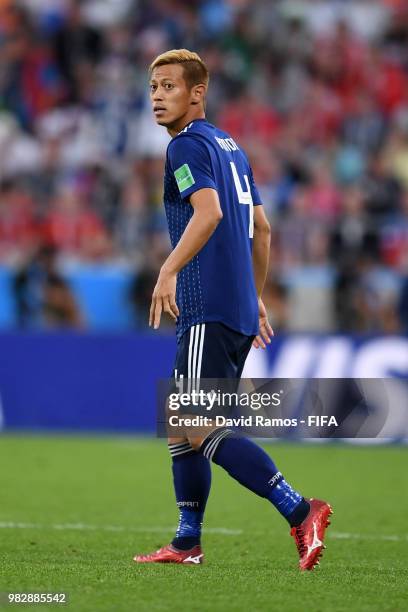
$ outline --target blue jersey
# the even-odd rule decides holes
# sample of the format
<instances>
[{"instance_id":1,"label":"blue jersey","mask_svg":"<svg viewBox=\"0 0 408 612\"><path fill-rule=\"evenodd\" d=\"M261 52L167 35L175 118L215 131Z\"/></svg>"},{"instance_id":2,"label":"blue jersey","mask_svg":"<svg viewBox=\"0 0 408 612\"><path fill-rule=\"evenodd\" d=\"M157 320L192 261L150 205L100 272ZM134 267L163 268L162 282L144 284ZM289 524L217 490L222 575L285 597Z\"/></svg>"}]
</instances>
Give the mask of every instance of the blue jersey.
<instances>
[{"instance_id":1,"label":"blue jersey","mask_svg":"<svg viewBox=\"0 0 408 612\"><path fill-rule=\"evenodd\" d=\"M200 251L178 274L176 298L180 313L177 323L177 335L178 339L193 325L208 322L219 322L243 334L250 336L258 333L258 304L252 264L253 206L261 203L247 157L230 136L209 123L204 119L198 119L191 123L168 144L164 184L164 202L172 246L176 247L193 213L189 198L194 192L204 188L212 188L218 192L223 217L212 236Z\"/></svg>"}]
</instances>

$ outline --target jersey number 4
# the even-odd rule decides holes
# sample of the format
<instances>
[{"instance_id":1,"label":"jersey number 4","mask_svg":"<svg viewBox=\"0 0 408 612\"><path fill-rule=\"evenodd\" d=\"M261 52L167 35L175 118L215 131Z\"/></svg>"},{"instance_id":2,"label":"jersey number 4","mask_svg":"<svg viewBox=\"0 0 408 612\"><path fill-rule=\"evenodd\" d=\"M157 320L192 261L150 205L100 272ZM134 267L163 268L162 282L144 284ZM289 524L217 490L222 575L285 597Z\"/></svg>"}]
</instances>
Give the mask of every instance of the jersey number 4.
<instances>
[{"instance_id":1,"label":"jersey number 4","mask_svg":"<svg viewBox=\"0 0 408 612\"><path fill-rule=\"evenodd\" d=\"M253 239L254 223L254 218L253 203L248 177L245 173L243 176L246 187L246 191L242 188L241 183L236 166L234 162L230 162L233 177L235 186L237 192L238 198L239 203L245 205L249 205L249 237Z\"/></svg>"}]
</instances>

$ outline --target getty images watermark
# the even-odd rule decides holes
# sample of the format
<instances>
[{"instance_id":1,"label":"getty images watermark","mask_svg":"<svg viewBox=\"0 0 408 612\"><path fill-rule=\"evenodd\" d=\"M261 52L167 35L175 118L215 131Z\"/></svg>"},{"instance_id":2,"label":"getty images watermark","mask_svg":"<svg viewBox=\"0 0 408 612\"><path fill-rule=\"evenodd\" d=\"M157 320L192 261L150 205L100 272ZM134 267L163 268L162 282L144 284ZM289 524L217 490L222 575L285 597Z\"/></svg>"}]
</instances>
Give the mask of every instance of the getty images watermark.
<instances>
[{"instance_id":1,"label":"getty images watermark","mask_svg":"<svg viewBox=\"0 0 408 612\"><path fill-rule=\"evenodd\" d=\"M256 412L273 407L280 407L284 390L272 393L264 392L230 392L212 389L208 391L201 389L193 389L189 392L175 392L170 394L168 400L168 410L179 414L168 414L168 422L171 427L207 427L213 424L218 427L296 427L300 424L311 426L339 426L334 415L308 415L306 419L299 419L295 417L274 417L263 414L248 414L248 411ZM245 408L245 414L239 414L235 416L228 416L219 413L227 409L241 410ZM204 411L208 414L198 414L194 416L185 416L186 412L195 411L197 409Z\"/></svg>"},{"instance_id":2,"label":"getty images watermark","mask_svg":"<svg viewBox=\"0 0 408 612\"><path fill-rule=\"evenodd\" d=\"M157 432L159 437L185 437L186 429L197 428L197 436L207 427L228 427L250 436L268 438L391 438L397 430L401 436L408 430L408 417L406 411L402 411L401 393L405 388L401 382L390 379L206 379L198 380L179 377L160 381L158 387Z\"/></svg>"}]
</instances>

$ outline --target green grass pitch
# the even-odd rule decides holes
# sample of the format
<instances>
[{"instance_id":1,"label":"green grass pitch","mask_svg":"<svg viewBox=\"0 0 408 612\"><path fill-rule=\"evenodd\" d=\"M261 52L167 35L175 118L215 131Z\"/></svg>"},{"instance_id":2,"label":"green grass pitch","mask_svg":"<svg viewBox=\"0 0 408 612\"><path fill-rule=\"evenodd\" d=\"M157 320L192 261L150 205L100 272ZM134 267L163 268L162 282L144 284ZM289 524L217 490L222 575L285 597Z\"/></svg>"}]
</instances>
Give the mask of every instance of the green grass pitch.
<instances>
[{"instance_id":1,"label":"green grass pitch","mask_svg":"<svg viewBox=\"0 0 408 612\"><path fill-rule=\"evenodd\" d=\"M306 495L326 498L333 504L335 514L328 532L327 548L319 569L303 575L297 570L297 553L286 523L268 502L253 495L234 482L218 466L213 466L213 487L207 510L203 542L207 562L202 566L136 566L132 561L133 553L150 551L169 542L177 517L170 476L170 463L165 441L131 438L29 437L2 435L0 439L0 543L0 591L5 592L67 592L70 601L65 607L73 612L182 610L201 611L371 611L402 611L408 609L407 449L403 447L360 447L336 445L302 445L274 444L265 446L289 481ZM64 609L63 605L3 605L2 609L51 610Z\"/></svg>"}]
</instances>

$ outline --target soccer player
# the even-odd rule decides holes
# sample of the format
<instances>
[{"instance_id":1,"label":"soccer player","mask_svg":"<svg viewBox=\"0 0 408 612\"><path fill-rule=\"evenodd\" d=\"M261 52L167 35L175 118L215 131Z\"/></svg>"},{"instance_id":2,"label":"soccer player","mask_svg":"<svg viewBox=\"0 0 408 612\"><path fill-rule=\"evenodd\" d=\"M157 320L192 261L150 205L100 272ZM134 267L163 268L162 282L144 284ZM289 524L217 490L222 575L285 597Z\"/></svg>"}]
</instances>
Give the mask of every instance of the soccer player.
<instances>
[{"instance_id":1,"label":"soccer player","mask_svg":"<svg viewBox=\"0 0 408 612\"><path fill-rule=\"evenodd\" d=\"M150 66L150 96L156 122L167 129L172 138L168 146L164 182L164 201L173 250L162 266L152 297L149 323L157 330L163 313L168 313L176 322L177 344L174 374L192 380L203 378L240 378L250 347L266 348L273 334L261 296L266 278L270 245L270 230L246 154L230 136L208 122L205 117L205 100L209 78L207 67L196 53L181 49L169 51L157 57ZM201 564L204 559L200 541L202 523L211 481L210 461L219 465L246 488L269 501L288 522L298 550L300 570L311 570L318 563L324 547L323 540L332 510L328 503L315 499L306 499L289 485L268 454L251 440L236 436L230 429L210 427L201 437L186 430L185 438L169 438L176 499L180 514L178 527L172 543L151 554L134 556L134 561L141 563L159 562L164 563Z\"/></svg>"}]
</instances>

